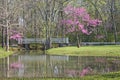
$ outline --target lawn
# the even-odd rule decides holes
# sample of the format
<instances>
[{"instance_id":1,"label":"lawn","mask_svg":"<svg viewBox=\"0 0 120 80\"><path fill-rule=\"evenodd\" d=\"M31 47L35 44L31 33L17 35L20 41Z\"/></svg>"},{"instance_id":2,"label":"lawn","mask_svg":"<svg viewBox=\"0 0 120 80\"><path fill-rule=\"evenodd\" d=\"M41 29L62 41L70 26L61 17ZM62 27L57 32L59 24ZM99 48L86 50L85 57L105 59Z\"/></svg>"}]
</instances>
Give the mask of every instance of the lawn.
<instances>
[{"instance_id":1,"label":"lawn","mask_svg":"<svg viewBox=\"0 0 120 80\"><path fill-rule=\"evenodd\" d=\"M47 50L47 53L50 54L62 55L66 55L81 56L120 56L120 45L108 45L110 46L106 45L108 46L83 46L79 48L75 47L76 46L66 47L54 48Z\"/></svg>"},{"instance_id":2,"label":"lawn","mask_svg":"<svg viewBox=\"0 0 120 80\"><path fill-rule=\"evenodd\" d=\"M114 73L110 73L102 75L89 76L78 78L32 78L34 77L30 78L0 78L0 80L120 80L120 72L116 72Z\"/></svg>"},{"instance_id":3,"label":"lawn","mask_svg":"<svg viewBox=\"0 0 120 80\"><path fill-rule=\"evenodd\" d=\"M14 53L12 51L6 52L8 51L4 51L6 50L0 47L0 58L3 58L8 56L12 54Z\"/></svg>"}]
</instances>

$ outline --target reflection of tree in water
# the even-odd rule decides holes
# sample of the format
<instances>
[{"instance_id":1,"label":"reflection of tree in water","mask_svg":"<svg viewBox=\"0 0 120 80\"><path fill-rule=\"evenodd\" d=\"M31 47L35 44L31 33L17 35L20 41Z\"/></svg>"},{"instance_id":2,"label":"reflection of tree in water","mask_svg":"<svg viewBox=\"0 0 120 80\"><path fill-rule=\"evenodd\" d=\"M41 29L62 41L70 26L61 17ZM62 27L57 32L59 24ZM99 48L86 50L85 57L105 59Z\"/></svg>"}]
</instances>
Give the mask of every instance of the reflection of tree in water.
<instances>
[{"instance_id":1,"label":"reflection of tree in water","mask_svg":"<svg viewBox=\"0 0 120 80\"><path fill-rule=\"evenodd\" d=\"M80 75L81 77L86 76L86 75L91 73L92 72L92 68L88 66L89 67L85 67L80 73Z\"/></svg>"},{"instance_id":2,"label":"reflection of tree in water","mask_svg":"<svg viewBox=\"0 0 120 80\"><path fill-rule=\"evenodd\" d=\"M64 67L66 67L65 73L66 75L71 77L72 75L72 77L79 76L78 74L83 71L84 75L85 73L86 72L87 74L85 75L90 75L97 74L106 73L120 70L120 65L116 64L118 63L118 59L115 61L114 59L116 59L116 58L115 56L113 60L109 61L107 59L110 57L83 57L85 56L81 57L77 58L79 57L70 57L69 59L69 63L66 63L68 64ZM91 68L92 70L92 72L90 73L87 73L88 72L86 71L90 71L86 69L88 68L85 69L84 67L86 67L86 66Z\"/></svg>"},{"instance_id":3,"label":"reflection of tree in water","mask_svg":"<svg viewBox=\"0 0 120 80\"><path fill-rule=\"evenodd\" d=\"M55 66L54 69L54 75L57 76L59 75L59 70L57 66Z\"/></svg>"},{"instance_id":4,"label":"reflection of tree in water","mask_svg":"<svg viewBox=\"0 0 120 80\"><path fill-rule=\"evenodd\" d=\"M107 60L111 58L107 57L95 57L94 61L92 61L92 62L88 64L94 71L95 74L105 73L110 72L116 71L120 70L119 66L120 68L120 65L115 63L117 62L115 61L116 57L113 58L113 60ZM118 60L117 59L117 61L118 61ZM113 61L114 61L114 62L113 63Z\"/></svg>"},{"instance_id":5,"label":"reflection of tree in water","mask_svg":"<svg viewBox=\"0 0 120 80\"><path fill-rule=\"evenodd\" d=\"M65 70L65 73L67 77L82 77L88 75L92 73L92 68L88 66L89 67L86 67L81 70L73 69L69 69Z\"/></svg>"},{"instance_id":6,"label":"reflection of tree in water","mask_svg":"<svg viewBox=\"0 0 120 80\"><path fill-rule=\"evenodd\" d=\"M45 55L37 56L39 55L35 55L19 56L20 60L19 60L17 55L13 57L10 57L10 64L18 61L21 61L22 64L24 64L24 70L23 74L25 75L21 75L22 73L22 69L20 70L21 69L15 70L18 72L13 72L16 71L11 68L10 69L10 76L17 77L17 76L32 77L78 77L82 76L98 74L116 71L119 71L120 69L120 59L118 58L112 57L114 58L102 57L85 57L71 56L67 57L63 56L64 57L60 56L55 56ZM45 56L50 56L48 57ZM16 65L15 63L14 65Z\"/></svg>"},{"instance_id":7,"label":"reflection of tree in water","mask_svg":"<svg viewBox=\"0 0 120 80\"><path fill-rule=\"evenodd\" d=\"M0 58L0 77L6 77L7 75L6 69L7 71L6 62L6 58Z\"/></svg>"}]
</instances>

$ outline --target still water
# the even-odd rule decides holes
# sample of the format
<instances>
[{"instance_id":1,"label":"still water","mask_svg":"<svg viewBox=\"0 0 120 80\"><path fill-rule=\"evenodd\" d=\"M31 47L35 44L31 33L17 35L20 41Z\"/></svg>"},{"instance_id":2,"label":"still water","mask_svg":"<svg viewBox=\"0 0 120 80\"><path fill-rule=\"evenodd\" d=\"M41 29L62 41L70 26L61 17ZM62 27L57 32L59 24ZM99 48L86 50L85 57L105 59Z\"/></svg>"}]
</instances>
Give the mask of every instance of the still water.
<instances>
[{"instance_id":1,"label":"still water","mask_svg":"<svg viewBox=\"0 0 120 80\"><path fill-rule=\"evenodd\" d=\"M27 53L28 54L21 54L17 55L15 54L6 58L2 59L0 59L0 77L80 77L88 75L105 74L111 72L113 72L120 71L120 57L104 57L86 56L68 56L50 55L31 55Z\"/></svg>"}]
</instances>

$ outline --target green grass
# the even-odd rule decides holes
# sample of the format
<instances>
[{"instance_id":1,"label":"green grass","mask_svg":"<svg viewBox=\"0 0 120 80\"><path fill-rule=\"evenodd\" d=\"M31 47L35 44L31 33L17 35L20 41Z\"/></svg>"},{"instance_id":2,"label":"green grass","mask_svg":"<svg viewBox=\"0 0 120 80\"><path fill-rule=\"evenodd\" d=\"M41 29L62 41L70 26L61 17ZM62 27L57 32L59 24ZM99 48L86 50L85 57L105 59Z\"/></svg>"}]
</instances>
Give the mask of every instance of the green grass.
<instances>
[{"instance_id":1,"label":"green grass","mask_svg":"<svg viewBox=\"0 0 120 80\"><path fill-rule=\"evenodd\" d=\"M14 53L12 51L6 52L8 51L4 51L6 50L0 47L0 58L3 58L8 56L12 54Z\"/></svg>"},{"instance_id":2,"label":"green grass","mask_svg":"<svg viewBox=\"0 0 120 80\"><path fill-rule=\"evenodd\" d=\"M54 48L47 50L47 53L50 54L62 55L66 55L81 56L120 56L120 45L111 45L107 46L83 46L79 48L75 47L68 47Z\"/></svg>"},{"instance_id":3,"label":"green grass","mask_svg":"<svg viewBox=\"0 0 120 80\"><path fill-rule=\"evenodd\" d=\"M120 80L120 72L116 72L114 73L110 73L101 75L89 76L77 78L0 78L0 80Z\"/></svg>"}]
</instances>

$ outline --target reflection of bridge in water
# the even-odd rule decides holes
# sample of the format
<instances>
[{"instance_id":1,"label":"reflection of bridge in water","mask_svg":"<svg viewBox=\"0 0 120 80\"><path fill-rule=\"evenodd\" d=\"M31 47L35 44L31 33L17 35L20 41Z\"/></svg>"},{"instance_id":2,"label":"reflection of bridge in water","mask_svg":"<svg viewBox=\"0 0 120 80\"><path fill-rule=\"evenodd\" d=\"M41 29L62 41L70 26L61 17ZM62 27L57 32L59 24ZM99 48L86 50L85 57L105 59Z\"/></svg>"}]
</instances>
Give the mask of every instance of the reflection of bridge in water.
<instances>
[{"instance_id":1,"label":"reflection of bridge in water","mask_svg":"<svg viewBox=\"0 0 120 80\"><path fill-rule=\"evenodd\" d=\"M10 69L9 73L9 77L48 77L46 76L50 77L54 76L54 77L59 75L60 73L62 76L62 72L63 66L61 65L63 65L69 61L69 56L63 56L47 55L19 55L17 58L17 60L15 62L19 62L23 65L25 66L22 68L15 69L11 68ZM14 63L14 62L10 62L10 64L13 63ZM11 58L13 58L12 56Z\"/></svg>"},{"instance_id":2,"label":"reflection of bridge in water","mask_svg":"<svg viewBox=\"0 0 120 80\"><path fill-rule=\"evenodd\" d=\"M35 44L33 43L37 44L35 43L39 44L43 44L41 45L45 46L43 45L47 46L51 44L60 44L58 45L63 44L68 45L69 41L68 38L50 38L46 40L45 38L24 38L20 40L18 40L18 44L23 45L23 47L27 48L25 49L30 49L30 44Z\"/></svg>"},{"instance_id":3,"label":"reflection of bridge in water","mask_svg":"<svg viewBox=\"0 0 120 80\"><path fill-rule=\"evenodd\" d=\"M52 61L57 62L61 62L59 61L64 62L69 60L69 56L54 56L50 55L52 56L46 55L31 55L33 56L27 55L20 55L19 57L19 61L25 62L29 62L27 63L32 62L38 61L42 63L46 63L46 61L47 61L54 62Z\"/></svg>"}]
</instances>

